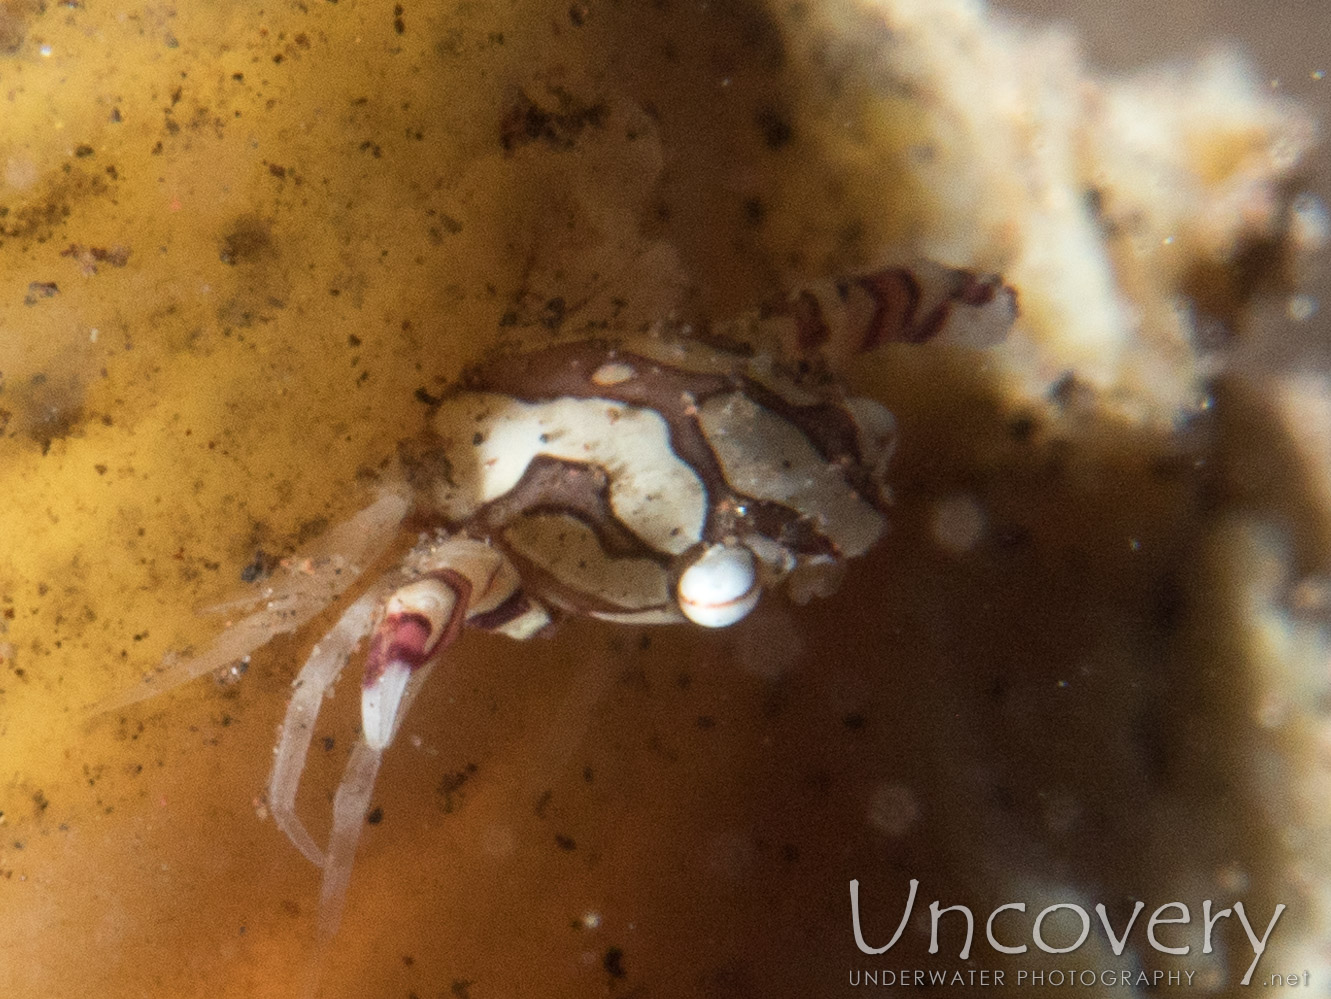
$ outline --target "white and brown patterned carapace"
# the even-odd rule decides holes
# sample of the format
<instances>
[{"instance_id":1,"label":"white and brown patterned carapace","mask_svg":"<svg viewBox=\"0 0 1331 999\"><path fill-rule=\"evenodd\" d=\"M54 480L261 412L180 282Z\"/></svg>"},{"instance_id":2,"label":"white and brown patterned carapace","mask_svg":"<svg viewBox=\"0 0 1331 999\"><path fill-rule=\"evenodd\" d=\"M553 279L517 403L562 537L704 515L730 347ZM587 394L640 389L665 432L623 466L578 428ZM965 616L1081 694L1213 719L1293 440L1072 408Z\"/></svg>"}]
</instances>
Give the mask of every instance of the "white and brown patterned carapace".
<instances>
[{"instance_id":1,"label":"white and brown patterned carapace","mask_svg":"<svg viewBox=\"0 0 1331 999\"><path fill-rule=\"evenodd\" d=\"M894 440L893 416L876 401L850 397L810 359L852 353L890 340L986 343L1003 336L1015 313L1014 293L996 280L924 264L830 284L696 337L652 335L632 339L571 341L493 358L432 404L426 429L406 451L405 480L287 563L291 570L240 605L263 607L229 627L204 654L166 668L104 709L128 704L244 658L279 633L295 630L335 600L409 526L417 540L397 567L369 584L314 647L300 674L282 727L267 802L278 825L310 860L324 868L320 933L326 941L336 927L379 763L431 666L465 626L525 640L568 613L633 624L686 622L721 628L746 616L764 590L782 583L797 602L833 591L845 561L866 553L885 531L886 468ZM334 800L331 837L326 851L315 842L295 813L296 794L321 702L360 641L371 636L362 683L362 731ZM766 351L775 342L805 362L787 367Z\"/></svg>"}]
</instances>

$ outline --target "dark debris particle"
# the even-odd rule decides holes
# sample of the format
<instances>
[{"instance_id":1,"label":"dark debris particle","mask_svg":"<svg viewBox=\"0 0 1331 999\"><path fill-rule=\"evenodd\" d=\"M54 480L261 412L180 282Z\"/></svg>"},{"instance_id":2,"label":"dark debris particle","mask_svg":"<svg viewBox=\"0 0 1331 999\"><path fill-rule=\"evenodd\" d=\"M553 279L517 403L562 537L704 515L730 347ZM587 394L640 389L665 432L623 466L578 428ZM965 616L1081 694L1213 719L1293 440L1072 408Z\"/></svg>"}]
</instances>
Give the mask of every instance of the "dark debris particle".
<instances>
[{"instance_id":1,"label":"dark debris particle","mask_svg":"<svg viewBox=\"0 0 1331 999\"><path fill-rule=\"evenodd\" d=\"M627 972L623 965L624 954L621 948L616 946L612 946L607 949L602 961L605 971L613 978L622 978L626 976Z\"/></svg>"},{"instance_id":2,"label":"dark debris particle","mask_svg":"<svg viewBox=\"0 0 1331 999\"><path fill-rule=\"evenodd\" d=\"M471 985L475 983L471 980L455 979L450 983L450 995L457 999L471 999L469 990Z\"/></svg>"},{"instance_id":3,"label":"dark debris particle","mask_svg":"<svg viewBox=\"0 0 1331 999\"><path fill-rule=\"evenodd\" d=\"M404 9L402 5L399 4L394 6L394 29L396 34L401 35L405 33L405 23L403 19Z\"/></svg>"},{"instance_id":4,"label":"dark debris particle","mask_svg":"<svg viewBox=\"0 0 1331 999\"><path fill-rule=\"evenodd\" d=\"M443 401L443 397L430 394L426 388L422 386L414 390L414 398L419 402L427 406L437 406Z\"/></svg>"},{"instance_id":5,"label":"dark debris particle","mask_svg":"<svg viewBox=\"0 0 1331 999\"><path fill-rule=\"evenodd\" d=\"M296 547L301 547L324 534L330 525L327 517L319 516L302 522L297 529L295 540Z\"/></svg>"},{"instance_id":6,"label":"dark debris particle","mask_svg":"<svg viewBox=\"0 0 1331 999\"><path fill-rule=\"evenodd\" d=\"M562 297L557 296L550 299L544 304L540 320L541 325L552 332L557 331L563 325L568 311L566 300Z\"/></svg>"},{"instance_id":7,"label":"dark debris particle","mask_svg":"<svg viewBox=\"0 0 1331 999\"><path fill-rule=\"evenodd\" d=\"M74 152L75 158L82 158L89 157L94 155L94 150L92 146L85 144L80 144L75 148Z\"/></svg>"},{"instance_id":8,"label":"dark debris particle","mask_svg":"<svg viewBox=\"0 0 1331 999\"><path fill-rule=\"evenodd\" d=\"M335 738L331 736L324 736L322 739L322 745L325 752L331 752L335 746Z\"/></svg>"},{"instance_id":9,"label":"dark debris particle","mask_svg":"<svg viewBox=\"0 0 1331 999\"><path fill-rule=\"evenodd\" d=\"M59 293L59 286L54 282L35 281L29 283L28 292L24 299L24 304L29 306L34 305L40 300L52 298Z\"/></svg>"},{"instance_id":10,"label":"dark debris particle","mask_svg":"<svg viewBox=\"0 0 1331 999\"><path fill-rule=\"evenodd\" d=\"M257 549L253 561L244 567L240 574L242 581L247 582L253 582L261 578L265 578L271 575L278 565L280 561L277 556L262 549Z\"/></svg>"},{"instance_id":11,"label":"dark debris particle","mask_svg":"<svg viewBox=\"0 0 1331 999\"><path fill-rule=\"evenodd\" d=\"M1048 389L1048 397L1062 409L1080 409L1090 407L1094 402L1094 393L1090 385L1084 380L1078 378L1074 372L1068 371L1055 380Z\"/></svg>"},{"instance_id":12,"label":"dark debris particle","mask_svg":"<svg viewBox=\"0 0 1331 999\"><path fill-rule=\"evenodd\" d=\"M867 719L863 714L856 712L852 712L843 717L842 722L846 729L853 731L860 731L867 725Z\"/></svg>"},{"instance_id":13,"label":"dark debris particle","mask_svg":"<svg viewBox=\"0 0 1331 999\"><path fill-rule=\"evenodd\" d=\"M1089 187L1083 193L1083 203L1087 214L1096 222L1104 236L1109 239L1113 239L1120 235L1120 225L1106 210L1105 193L1102 189L1095 187Z\"/></svg>"},{"instance_id":14,"label":"dark debris particle","mask_svg":"<svg viewBox=\"0 0 1331 999\"><path fill-rule=\"evenodd\" d=\"M109 247L95 247L72 243L66 249L61 251L60 256L72 259L79 264L82 271L86 276L98 273L98 265L103 263L118 268L126 266L131 252L130 248L122 245L116 245Z\"/></svg>"},{"instance_id":15,"label":"dark debris particle","mask_svg":"<svg viewBox=\"0 0 1331 999\"><path fill-rule=\"evenodd\" d=\"M588 8L584 5L579 3L571 5L568 11L569 20L573 26L580 27L585 24L588 14Z\"/></svg>"},{"instance_id":16,"label":"dark debris particle","mask_svg":"<svg viewBox=\"0 0 1331 999\"><path fill-rule=\"evenodd\" d=\"M553 798L553 792L549 789L545 789L538 798L534 806L534 814L539 818L544 818L547 809Z\"/></svg>"},{"instance_id":17,"label":"dark debris particle","mask_svg":"<svg viewBox=\"0 0 1331 999\"><path fill-rule=\"evenodd\" d=\"M557 833L554 837L556 845L562 850L568 852L572 852L576 850L576 842L573 838L566 835Z\"/></svg>"},{"instance_id":18,"label":"dark debris particle","mask_svg":"<svg viewBox=\"0 0 1331 999\"><path fill-rule=\"evenodd\" d=\"M589 104L579 102L567 91L560 88L552 88L555 107L551 108L540 105L524 92L518 91L509 102L500 124L500 143L505 152L511 153L521 146L539 141L557 149L570 149L584 130L589 127L600 128L607 118L607 107L603 101Z\"/></svg>"},{"instance_id":19,"label":"dark debris particle","mask_svg":"<svg viewBox=\"0 0 1331 999\"><path fill-rule=\"evenodd\" d=\"M381 807L377 806L367 814L366 819L367 824L372 825L379 825L383 820L383 811Z\"/></svg>"},{"instance_id":20,"label":"dark debris particle","mask_svg":"<svg viewBox=\"0 0 1331 999\"><path fill-rule=\"evenodd\" d=\"M463 787L477 771L477 765L473 763L467 763L463 770L444 775L436 792L443 797L442 811L446 814L451 814L457 806L457 802L455 798Z\"/></svg>"},{"instance_id":21,"label":"dark debris particle","mask_svg":"<svg viewBox=\"0 0 1331 999\"><path fill-rule=\"evenodd\" d=\"M45 4L37 0L5 0L0 6L0 54L13 54L18 52L22 47L30 20L44 10Z\"/></svg>"},{"instance_id":22,"label":"dark debris particle","mask_svg":"<svg viewBox=\"0 0 1331 999\"><path fill-rule=\"evenodd\" d=\"M1036 431L1036 419L1030 415L1020 415L1013 419L1009 425L1008 432L1012 439L1018 442L1024 442L1029 441Z\"/></svg>"},{"instance_id":23,"label":"dark debris particle","mask_svg":"<svg viewBox=\"0 0 1331 999\"><path fill-rule=\"evenodd\" d=\"M29 439L40 446L43 456L48 453L53 442L76 434L87 417L83 409L83 385L71 380L50 379L43 373L38 373L25 383L13 387L14 400L19 403L18 412L20 431ZM4 414L0 414L0 422L7 423Z\"/></svg>"},{"instance_id":24,"label":"dark debris particle","mask_svg":"<svg viewBox=\"0 0 1331 999\"><path fill-rule=\"evenodd\" d=\"M764 107L759 110L755 118L756 123L768 148L774 150L782 149L791 143L794 137L793 128L787 118L774 108Z\"/></svg>"},{"instance_id":25,"label":"dark debris particle","mask_svg":"<svg viewBox=\"0 0 1331 999\"><path fill-rule=\"evenodd\" d=\"M253 215L242 215L233 222L230 230L222 238L219 254L220 261L232 266L245 262L251 262L273 255L274 249L270 226L267 222Z\"/></svg>"},{"instance_id":26,"label":"dark debris particle","mask_svg":"<svg viewBox=\"0 0 1331 999\"><path fill-rule=\"evenodd\" d=\"M705 731L713 729L716 725L716 719L709 715L699 715L696 720L696 724L698 729Z\"/></svg>"}]
</instances>

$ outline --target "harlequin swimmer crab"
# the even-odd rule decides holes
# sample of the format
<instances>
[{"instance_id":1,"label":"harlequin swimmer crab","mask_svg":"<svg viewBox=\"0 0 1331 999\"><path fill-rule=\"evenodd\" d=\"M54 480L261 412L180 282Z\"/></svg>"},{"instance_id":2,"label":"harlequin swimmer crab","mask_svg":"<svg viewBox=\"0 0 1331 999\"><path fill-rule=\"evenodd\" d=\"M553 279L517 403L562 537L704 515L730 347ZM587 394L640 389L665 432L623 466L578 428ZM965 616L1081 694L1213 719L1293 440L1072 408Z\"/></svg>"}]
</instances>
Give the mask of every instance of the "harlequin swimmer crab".
<instances>
[{"instance_id":1,"label":"harlequin swimmer crab","mask_svg":"<svg viewBox=\"0 0 1331 999\"><path fill-rule=\"evenodd\" d=\"M729 626L751 612L763 591L783 584L796 602L832 592L844 562L867 552L885 531L886 467L895 439L893 416L874 400L849 397L831 377L783 367L765 354L717 347L717 340L749 344L782 340L802 351L848 352L889 340L941 339L978 344L1003 336L1014 314L1014 295L996 279L920 264L806 290L779 305L693 339L663 336L566 342L495 358L474 370L433 405L408 484L384 489L374 502L289 562L296 567L242 604L262 606L230 627L200 656L170 666L105 708L123 706L244 658L276 635L299 628L347 589L387 549L409 515L424 528L399 566L367 585L316 644L296 679L275 755L267 802L276 823L308 859L323 868L321 935L326 941L335 930L380 761L432 666L465 627L526 640L568 614L638 625L689 622L709 628ZM361 692L361 733L334 798L331 836L324 849L295 814L296 795L320 705L362 638L369 635Z\"/></svg>"}]
</instances>

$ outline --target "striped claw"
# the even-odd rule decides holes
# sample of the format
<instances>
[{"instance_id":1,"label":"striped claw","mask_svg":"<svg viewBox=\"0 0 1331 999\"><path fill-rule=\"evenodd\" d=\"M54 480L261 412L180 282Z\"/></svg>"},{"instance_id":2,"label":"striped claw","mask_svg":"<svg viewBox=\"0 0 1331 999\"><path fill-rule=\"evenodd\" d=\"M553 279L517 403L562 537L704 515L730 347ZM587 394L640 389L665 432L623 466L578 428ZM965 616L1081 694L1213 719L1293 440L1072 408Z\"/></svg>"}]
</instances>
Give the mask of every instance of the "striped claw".
<instances>
[{"instance_id":1,"label":"striped claw","mask_svg":"<svg viewBox=\"0 0 1331 999\"><path fill-rule=\"evenodd\" d=\"M365 741L374 749L383 750L391 743L405 711L409 683L416 671L426 664L439 648L451 641L461 627L471 588L465 579L454 576L448 580L431 576L398 589L387 602L382 620L375 634L366 661L362 693L362 724Z\"/></svg>"}]
</instances>

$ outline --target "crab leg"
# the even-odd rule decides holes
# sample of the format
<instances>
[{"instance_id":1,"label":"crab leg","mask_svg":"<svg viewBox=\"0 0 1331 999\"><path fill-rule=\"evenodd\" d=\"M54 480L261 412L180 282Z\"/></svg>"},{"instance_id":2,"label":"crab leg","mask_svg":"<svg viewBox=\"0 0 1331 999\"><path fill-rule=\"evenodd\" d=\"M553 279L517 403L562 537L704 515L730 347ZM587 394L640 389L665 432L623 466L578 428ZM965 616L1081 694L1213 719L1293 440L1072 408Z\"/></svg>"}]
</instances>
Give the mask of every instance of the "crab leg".
<instances>
[{"instance_id":1,"label":"crab leg","mask_svg":"<svg viewBox=\"0 0 1331 999\"><path fill-rule=\"evenodd\" d=\"M408 559L408 571L417 578L389 594L366 658L362 691L362 735L356 745L334 799L332 828L323 864L319 936L324 948L336 932L344 904L352 865L384 750L392 743L413 700L442 651L456 639L464 623L469 621L482 629L524 639L549 624L549 615L541 604L523 599L518 573L500 552L484 542L461 536L424 541ZM308 745L309 734L292 735L291 753L303 752ZM290 829L286 831L308 856L312 854Z\"/></svg>"},{"instance_id":2,"label":"crab leg","mask_svg":"<svg viewBox=\"0 0 1331 999\"><path fill-rule=\"evenodd\" d=\"M371 629L374 613L388 586L380 586L366 593L349 607L330 631L315 647L293 684L294 691L283 722L268 791L268 804L275 822L301 852L317 866L324 866L324 855L296 815L295 800L317 717L324 697L336 680L356 645Z\"/></svg>"},{"instance_id":3,"label":"crab leg","mask_svg":"<svg viewBox=\"0 0 1331 999\"><path fill-rule=\"evenodd\" d=\"M383 553L396 534L410 503L405 493L385 489L373 503L342 524L326 533L314 546L298 554L291 560L298 568L260 594L236 603L250 605L262 601L262 608L230 626L200 655L174 663L144 679L143 683L94 705L92 715L119 709L169 690L245 657L277 635L296 630L322 610L363 573L364 569Z\"/></svg>"},{"instance_id":4,"label":"crab leg","mask_svg":"<svg viewBox=\"0 0 1331 999\"><path fill-rule=\"evenodd\" d=\"M334 798L332 829L324 865L320 910L320 938L325 944L334 936L341 916L356 850L384 750L391 743L416 694L429 672L438 653L455 639L467 615L472 593L487 589L498 564L498 555L487 548L489 566L464 564L463 570L439 569L394 591L387 601L366 660L362 697L362 737L358 740ZM475 581L465 569L481 569L481 579Z\"/></svg>"},{"instance_id":5,"label":"crab leg","mask_svg":"<svg viewBox=\"0 0 1331 999\"><path fill-rule=\"evenodd\" d=\"M319 939L325 944L335 935L344 906L356 848L382 759L382 751L363 740L358 740L334 799L333 824L321 888L319 926Z\"/></svg>"}]
</instances>

